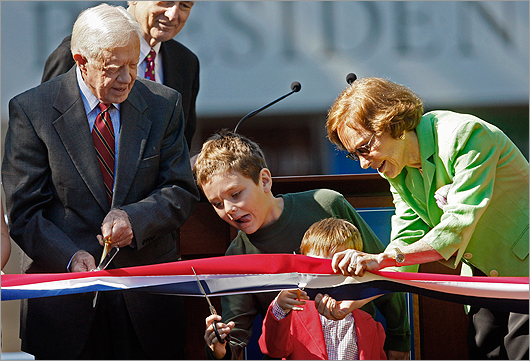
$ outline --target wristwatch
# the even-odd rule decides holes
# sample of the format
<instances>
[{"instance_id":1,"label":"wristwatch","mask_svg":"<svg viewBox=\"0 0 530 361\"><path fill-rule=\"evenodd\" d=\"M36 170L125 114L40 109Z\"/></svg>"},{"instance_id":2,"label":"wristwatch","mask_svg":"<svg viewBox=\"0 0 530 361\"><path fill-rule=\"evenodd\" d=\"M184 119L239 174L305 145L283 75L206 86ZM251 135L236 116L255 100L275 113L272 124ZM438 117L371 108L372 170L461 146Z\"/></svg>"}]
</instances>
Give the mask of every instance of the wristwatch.
<instances>
[{"instance_id":1,"label":"wristwatch","mask_svg":"<svg viewBox=\"0 0 530 361\"><path fill-rule=\"evenodd\" d=\"M395 260L398 265L403 264L405 260L405 256L399 248L395 247L394 246L394 250L396 253Z\"/></svg>"}]
</instances>

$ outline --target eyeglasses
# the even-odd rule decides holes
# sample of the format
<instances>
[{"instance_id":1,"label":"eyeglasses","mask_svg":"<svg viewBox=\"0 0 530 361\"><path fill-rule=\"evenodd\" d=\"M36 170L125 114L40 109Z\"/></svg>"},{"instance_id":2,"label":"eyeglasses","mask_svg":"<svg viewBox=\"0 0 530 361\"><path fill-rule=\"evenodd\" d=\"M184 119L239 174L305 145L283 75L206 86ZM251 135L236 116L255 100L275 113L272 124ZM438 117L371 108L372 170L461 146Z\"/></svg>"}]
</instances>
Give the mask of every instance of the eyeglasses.
<instances>
[{"instance_id":1,"label":"eyeglasses","mask_svg":"<svg viewBox=\"0 0 530 361\"><path fill-rule=\"evenodd\" d=\"M368 142L358 148L353 152L348 152L346 156L347 158L352 160L355 161L359 161L359 155L363 156L363 157L368 155L371 151L371 143L375 135L375 133L373 133L373 134Z\"/></svg>"}]
</instances>

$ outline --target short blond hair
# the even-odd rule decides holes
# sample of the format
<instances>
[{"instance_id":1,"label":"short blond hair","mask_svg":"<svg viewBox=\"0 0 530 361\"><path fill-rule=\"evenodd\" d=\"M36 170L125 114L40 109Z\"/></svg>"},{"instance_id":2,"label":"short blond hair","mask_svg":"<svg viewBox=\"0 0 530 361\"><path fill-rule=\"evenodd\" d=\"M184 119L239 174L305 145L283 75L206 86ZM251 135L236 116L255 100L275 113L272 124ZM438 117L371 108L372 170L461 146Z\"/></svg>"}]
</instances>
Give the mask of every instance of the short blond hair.
<instances>
[{"instance_id":1,"label":"short blond hair","mask_svg":"<svg viewBox=\"0 0 530 361\"><path fill-rule=\"evenodd\" d=\"M204 143L195 163L193 170L198 186L201 187L209 182L213 176L225 174L232 172L237 172L244 176L253 180L255 184L259 184L260 174L261 170L267 167L265 157L261 149L258 144L239 134L226 130L222 130L212 136Z\"/></svg>"},{"instance_id":2,"label":"short blond hair","mask_svg":"<svg viewBox=\"0 0 530 361\"><path fill-rule=\"evenodd\" d=\"M337 252L338 249L343 246L349 249L354 249L359 251L363 251L363 242L359 231L353 224L345 220L336 218L326 218L311 225L304 235L300 248L301 254L306 255L310 253L322 257L327 257Z\"/></svg>"},{"instance_id":3,"label":"short blond hair","mask_svg":"<svg viewBox=\"0 0 530 361\"><path fill-rule=\"evenodd\" d=\"M356 80L340 94L333 104L328 113L326 125L329 140L341 149L346 149L338 137L338 129L344 126L350 126L357 123L370 132L380 135L388 131L393 138L397 138L405 131L415 129L420 122L423 112L422 99L408 88L385 79L369 77Z\"/></svg>"}]
</instances>

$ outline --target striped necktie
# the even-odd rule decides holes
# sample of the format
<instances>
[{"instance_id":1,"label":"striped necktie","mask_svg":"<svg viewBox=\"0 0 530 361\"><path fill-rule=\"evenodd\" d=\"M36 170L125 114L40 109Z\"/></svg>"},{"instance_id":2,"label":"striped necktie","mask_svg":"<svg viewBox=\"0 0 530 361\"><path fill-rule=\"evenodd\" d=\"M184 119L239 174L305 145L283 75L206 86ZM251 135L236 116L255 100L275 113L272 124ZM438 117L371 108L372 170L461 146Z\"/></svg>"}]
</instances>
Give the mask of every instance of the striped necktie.
<instances>
[{"instance_id":1,"label":"striped necktie","mask_svg":"<svg viewBox=\"0 0 530 361\"><path fill-rule=\"evenodd\" d=\"M100 103L99 106L101 111L97 116L92 132L92 136L96 151L105 186L107 197L110 205L112 202L114 177L115 157L115 139L113 127L108 110L110 110L110 104L108 105Z\"/></svg>"},{"instance_id":2,"label":"striped necktie","mask_svg":"<svg viewBox=\"0 0 530 361\"><path fill-rule=\"evenodd\" d=\"M155 81L155 66L154 61L156 56L156 52L152 49L147 56L146 58L147 66L146 64L145 78L150 80Z\"/></svg>"}]
</instances>

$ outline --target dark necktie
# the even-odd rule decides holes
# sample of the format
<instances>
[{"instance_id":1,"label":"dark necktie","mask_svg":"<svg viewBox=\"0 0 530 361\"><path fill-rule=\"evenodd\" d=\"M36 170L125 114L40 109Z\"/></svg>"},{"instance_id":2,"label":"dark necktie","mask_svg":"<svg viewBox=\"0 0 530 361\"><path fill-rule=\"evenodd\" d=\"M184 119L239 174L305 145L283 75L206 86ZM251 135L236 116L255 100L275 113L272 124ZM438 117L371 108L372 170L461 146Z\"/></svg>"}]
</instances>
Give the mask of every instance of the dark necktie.
<instances>
[{"instance_id":1,"label":"dark necktie","mask_svg":"<svg viewBox=\"0 0 530 361\"><path fill-rule=\"evenodd\" d=\"M100 103L99 105L101 112L97 115L95 123L92 131L92 135L97 155L105 186L107 197L110 205L112 203L115 159L115 139L113 127L108 111L110 108L110 104L108 105Z\"/></svg>"},{"instance_id":2,"label":"dark necktie","mask_svg":"<svg viewBox=\"0 0 530 361\"><path fill-rule=\"evenodd\" d=\"M147 64L145 74L145 78L150 80L155 81L155 66L154 61L156 56L156 52L152 49L147 56L146 59Z\"/></svg>"}]
</instances>

